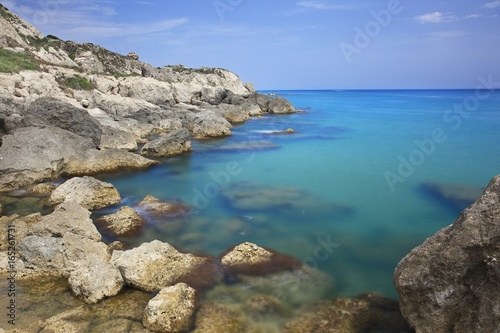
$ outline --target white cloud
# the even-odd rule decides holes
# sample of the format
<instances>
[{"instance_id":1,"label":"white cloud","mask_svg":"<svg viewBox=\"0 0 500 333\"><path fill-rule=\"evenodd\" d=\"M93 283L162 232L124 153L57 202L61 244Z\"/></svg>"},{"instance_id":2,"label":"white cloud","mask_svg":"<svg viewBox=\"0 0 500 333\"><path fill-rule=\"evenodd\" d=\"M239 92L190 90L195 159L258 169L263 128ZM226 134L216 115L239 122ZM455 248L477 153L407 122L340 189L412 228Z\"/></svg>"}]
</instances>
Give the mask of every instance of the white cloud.
<instances>
[{"instance_id":1,"label":"white cloud","mask_svg":"<svg viewBox=\"0 0 500 333\"><path fill-rule=\"evenodd\" d=\"M418 22L423 24L428 23L437 23L450 22L458 20L455 16L442 14L444 13L437 11L436 12L420 15L415 16L414 19Z\"/></svg>"},{"instance_id":2,"label":"white cloud","mask_svg":"<svg viewBox=\"0 0 500 333\"><path fill-rule=\"evenodd\" d=\"M493 9L499 7L500 7L500 1L495 1L491 2L484 4L481 8Z\"/></svg>"},{"instance_id":3,"label":"white cloud","mask_svg":"<svg viewBox=\"0 0 500 333\"><path fill-rule=\"evenodd\" d=\"M480 14L472 14L464 16L464 19L476 19L482 17L482 15Z\"/></svg>"},{"instance_id":4,"label":"white cloud","mask_svg":"<svg viewBox=\"0 0 500 333\"><path fill-rule=\"evenodd\" d=\"M446 31L438 31L431 33L432 36L441 38L445 38L458 37L468 35L465 32L457 30L450 30Z\"/></svg>"},{"instance_id":5,"label":"white cloud","mask_svg":"<svg viewBox=\"0 0 500 333\"><path fill-rule=\"evenodd\" d=\"M351 5L347 5L337 4L327 3L319 1L300 1L296 4L300 7L319 10L336 10L334 9L341 10L351 9L354 7Z\"/></svg>"}]
</instances>

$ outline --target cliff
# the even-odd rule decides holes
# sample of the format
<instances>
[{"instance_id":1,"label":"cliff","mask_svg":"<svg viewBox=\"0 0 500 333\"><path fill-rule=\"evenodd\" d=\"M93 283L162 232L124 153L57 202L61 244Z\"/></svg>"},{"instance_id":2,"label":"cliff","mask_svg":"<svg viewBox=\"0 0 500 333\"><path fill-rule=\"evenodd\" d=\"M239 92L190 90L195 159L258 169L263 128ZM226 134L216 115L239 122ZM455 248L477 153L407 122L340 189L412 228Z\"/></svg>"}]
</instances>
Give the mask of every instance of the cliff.
<instances>
[{"instance_id":1,"label":"cliff","mask_svg":"<svg viewBox=\"0 0 500 333\"><path fill-rule=\"evenodd\" d=\"M124 56L89 43L81 44L63 40L51 35L45 37L36 29L1 5L0 8L0 192L19 188L61 176L91 174L125 168L144 168L156 163L137 153L137 144L147 143L152 134L161 135L184 128L188 130L189 139L201 139L231 135L232 124L243 122L262 113L292 113L296 111L290 103L282 98L258 94L250 83L244 84L236 74L220 68L206 68L192 69L179 65L156 68L139 60L139 56L135 53ZM166 150L166 156L172 155Z\"/></svg>"}]
</instances>

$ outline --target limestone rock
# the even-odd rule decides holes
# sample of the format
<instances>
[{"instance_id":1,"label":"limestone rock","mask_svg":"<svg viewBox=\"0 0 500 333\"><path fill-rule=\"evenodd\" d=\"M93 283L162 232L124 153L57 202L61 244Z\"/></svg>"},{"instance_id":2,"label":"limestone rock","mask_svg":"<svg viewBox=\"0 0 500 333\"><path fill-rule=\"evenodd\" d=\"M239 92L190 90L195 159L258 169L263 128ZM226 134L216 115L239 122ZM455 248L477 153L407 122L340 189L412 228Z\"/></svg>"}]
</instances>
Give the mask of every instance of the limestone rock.
<instances>
[{"instance_id":1,"label":"limestone rock","mask_svg":"<svg viewBox=\"0 0 500 333\"><path fill-rule=\"evenodd\" d=\"M81 237L97 241L101 241L101 236L90 218L90 212L75 201L71 200L68 200L55 207L54 212L41 218L41 220L30 227L30 234L45 237L50 237L61 238L67 233L72 233Z\"/></svg>"},{"instance_id":2,"label":"limestone rock","mask_svg":"<svg viewBox=\"0 0 500 333\"><path fill-rule=\"evenodd\" d=\"M27 127L17 129L13 134L2 137L3 144L0 148L0 191L6 191L23 187L30 185L34 183L52 179L58 177L64 168L66 162L92 147L92 141L61 129L53 127L39 128Z\"/></svg>"},{"instance_id":3,"label":"limestone rock","mask_svg":"<svg viewBox=\"0 0 500 333\"><path fill-rule=\"evenodd\" d=\"M30 192L34 194L41 195L50 195L57 187L57 186L51 183L42 183L35 185L30 188Z\"/></svg>"},{"instance_id":4,"label":"limestone rock","mask_svg":"<svg viewBox=\"0 0 500 333\"><path fill-rule=\"evenodd\" d=\"M139 55L138 57L137 53L133 52L129 52L127 55L127 57L128 57L134 60L139 60Z\"/></svg>"},{"instance_id":5,"label":"limestone rock","mask_svg":"<svg viewBox=\"0 0 500 333\"><path fill-rule=\"evenodd\" d=\"M170 333L184 332L189 331L193 323L194 315L197 305L197 298L196 291L184 283L180 283L173 286L162 289L154 298L150 300L144 312L143 323L146 328L152 331Z\"/></svg>"},{"instance_id":6,"label":"limestone rock","mask_svg":"<svg viewBox=\"0 0 500 333\"><path fill-rule=\"evenodd\" d=\"M117 213L110 215L104 216L96 220L95 223L100 226L106 231L118 236L124 236L131 235L137 232L143 225L144 221L141 217L137 212L138 211L126 206L119 209Z\"/></svg>"},{"instance_id":7,"label":"limestone rock","mask_svg":"<svg viewBox=\"0 0 500 333\"><path fill-rule=\"evenodd\" d=\"M28 268L33 269L40 273L54 274L60 276L64 270L65 264L63 241L62 238L44 237L34 235L23 238L18 244L18 252L24 264Z\"/></svg>"},{"instance_id":8,"label":"limestone rock","mask_svg":"<svg viewBox=\"0 0 500 333\"><path fill-rule=\"evenodd\" d=\"M131 151L136 151L138 148L137 142L135 136L132 132L123 130L118 128L107 126L102 126L102 134L100 144L100 149L115 149Z\"/></svg>"},{"instance_id":9,"label":"limestone rock","mask_svg":"<svg viewBox=\"0 0 500 333\"><path fill-rule=\"evenodd\" d=\"M300 313L297 318L285 324L283 333L340 333L363 332L376 332L393 333L410 332L408 325L404 319L400 314L397 301L391 300L375 294L368 294L357 298L351 299L339 299L335 301L325 301L314 304L305 309L301 309Z\"/></svg>"},{"instance_id":10,"label":"limestone rock","mask_svg":"<svg viewBox=\"0 0 500 333\"><path fill-rule=\"evenodd\" d=\"M87 320L81 320L82 319L89 319L87 318L81 318L84 311L84 307L81 307L69 310L51 317L43 322L43 329L40 330L40 333L76 333L85 332L89 330L90 326L90 322ZM81 319L79 320L74 320L76 319Z\"/></svg>"},{"instance_id":11,"label":"limestone rock","mask_svg":"<svg viewBox=\"0 0 500 333\"><path fill-rule=\"evenodd\" d=\"M193 287L198 288L212 284L213 278L213 267L210 259L196 256L191 254L182 254L169 244L155 240L149 243L143 243L140 247L125 251L114 251L112 257L111 261L120 271L127 285L149 292L157 291L169 286L182 282L186 283Z\"/></svg>"},{"instance_id":12,"label":"limestone rock","mask_svg":"<svg viewBox=\"0 0 500 333\"><path fill-rule=\"evenodd\" d=\"M124 282L120 273L119 270L107 262L103 261L92 261L85 265L80 267L71 272L68 281L73 294L87 303L96 303L106 297L114 296L118 294L124 286Z\"/></svg>"},{"instance_id":13,"label":"limestone rock","mask_svg":"<svg viewBox=\"0 0 500 333\"><path fill-rule=\"evenodd\" d=\"M179 129L169 133L166 135L152 141L148 143L143 147L141 151L141 155L145 156L158 157L166 157L180 155L186 152L191 151L191 144L189 131L185 129Z\"/></svg>"},{"instance_id":14,"label":"limestone rock","mask_svg":"<svg viewBox=\"0 0 500 333\"><path fill-rule=\"evenodd\" d=\"M232 134L230 130L232 126L225 118L217 114L213 111L208 110L203 112L190 112L186 114L185 122L187 127L190 131L195 139L199 139L219 137L228 136Z\"/></svg>"},{"instance_id":15,"label":"limestone rock","mask_svg":"<svg viewBox=\"0 0 500 333\"><path fill-rule=\"evenodd\" d=\"M156 219L171 219L176 217L183 216L189 212L189 208L181 203L171 202L162 201L152 196L148 195L142 201L138 203L138 207L146 211L152 218Z\"/></svg>"},{"instance_id":16,"label":"limestone rock","mask_svg":"<svg viewBox=\"0 0 500 333\"><path fill-rule=\"evenodd\" d=\"M418 333L469 332L497 332L500 326L500 249L499 245L500 233L500 176L496 176L489 184L480 199L464 210L452 225L444 228L428 239L421 245L410 252L398 265L394 275L395 284L400 296L401 311Z\"/></svg>"},{"instance_id":17,"label":"limestone rock","mask_svg":"<svg viewBox=\"0 0 500 333\"><path fill-rule=\"evenodd\" d=\"M143 170L159 163L136 154L121 150L110 149L105 151L89 150L83 152L77 156L72 157L64 167L64 174L71 176L81 176L98 174L107 172L111 172L125 169L132 170Z\"/></svg>"},{"instance_id":18,"label":"limestone rock","mask_svg":"<svg viewBox=\"0 0 500 333\"><path fill-rule=\"evenodd\" d=\"M242 312L230 306L216 303L207 303L202 305L196 316L195 327L194 333L217 333L221 332L228 333L249 333L253 332L249 323Z\"/></svg>"},{"instance_id":19,"label":"limestone rock","mask_svg":"<svg viewBox=\"0 0 500 333\"><path fill-rule=\"evenodd\" d=\"M68 131L78 135L92 140L94 147L98 147L101 141L102 131L99 122L90 116L86 110L77 107L62 100L51 97L42 97L33 101L27 108L23 122L25 126L41 127L46 126L57 127Z\"/></svg>"},{"instance_id":20,"label":"limestone rock","mask_svg":"<svg viewBox=\"0 0 500 333\"><path fill-rule=\"evenodd\" d=\"M108 207L118 203L121 201L120 195L114 186L111 184L103 182L91 177L85 176L72 178L61 185L53 192L50 198L50 203L57 204L69 200L74 200L87 209L93 210Z\"/></svg>"},{"instance_id":21,"label":"limestone rock","mask_svg":"<svg viewBox=\"0 0 500 333\"><path fill-rule=\"evenodd\" d=\"M8 247L13 244L9 244L9 233L6 231L11 227L14 232L15 240L12 239L12 231L10 241L14 241L16 243L25 237L29 234L29 230L34 223L39 222L42 218L41 213L37 213L22 217L18 216L20 215L4 216L0 217L0 229L6 232L0 233L0 251L7 251Z\"/></svg>"},{"instance_id":22,"label":"limestone rock","mask_svg":"<svg viewBox=\"0 0 500 333\"><path fill-rule=\"evenodd\" d=\"M273 250L260 247L252 243L246 242L235 247L226 254L222 256L221 261L225 268L232 273L238 274L259 275L268 274L300 267L301 265L299 260L287 255L279 253Z\"/></svg>"}]
</instances>

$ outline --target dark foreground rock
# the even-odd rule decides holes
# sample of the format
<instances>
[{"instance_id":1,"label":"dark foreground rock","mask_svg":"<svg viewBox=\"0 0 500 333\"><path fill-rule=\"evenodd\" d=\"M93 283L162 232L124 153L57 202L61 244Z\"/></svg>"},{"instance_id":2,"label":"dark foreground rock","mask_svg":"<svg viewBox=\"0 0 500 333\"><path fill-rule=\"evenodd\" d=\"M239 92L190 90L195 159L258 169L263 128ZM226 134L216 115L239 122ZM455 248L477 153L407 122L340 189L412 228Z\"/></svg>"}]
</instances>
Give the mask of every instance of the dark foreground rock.
<instances>
[{"instance_id":1,"label":"dark foreground rock","mask_svg":"<svg viewBox=\"0 0 500 333\"><path fill-rule=\"evenodd\" d=\"M471 332L499 332L500 326L500 175L492 180L479 200L463 211L453 224L441 230L407 255L399 264L394 275L394 281L400 295L401 311L418 333Z\"/></svg>"}]
</instances>

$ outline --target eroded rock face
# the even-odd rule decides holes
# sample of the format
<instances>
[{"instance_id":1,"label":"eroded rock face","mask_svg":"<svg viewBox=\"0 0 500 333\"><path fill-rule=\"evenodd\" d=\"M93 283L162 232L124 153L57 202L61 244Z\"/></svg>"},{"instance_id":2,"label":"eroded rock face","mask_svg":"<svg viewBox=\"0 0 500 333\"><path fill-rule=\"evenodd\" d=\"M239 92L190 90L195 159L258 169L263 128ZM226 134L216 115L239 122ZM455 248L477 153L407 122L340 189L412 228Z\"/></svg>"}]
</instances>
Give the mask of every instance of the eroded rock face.
<instances>
[{"instance_id":1,"label":"eroded rock face","mask_svg":"<svg viewBox=\"0 0 500 333\"><path fill-rule=\"evenodd\" d=\"M50 203L57 204L63 202L66 200L74 200L87 209L93 210L108 207L118 203L121 201L120 195L114 186L111 184L103 182L91 177L85 176L72 178L61 185L53 192L50 198Z\"/></svg>"},{"instance_id":2,"label":"eroded rock face","mask_svg":"<svg viewBox=\"0 0 500 333\"><path fill-rule=\"evenodd\" d=\"M401 311L418 333L471 332L498 332L500 325L500 242L500 175L492 180L479 200L463 211L452 225L441 230L407 255L399 264L394 275L394 281L400 295Z\"/></svg>"},{"instance_id":3,"label":"eroded rock face","mask_svg":"<svg viewBox=\"0 0 500 333\"><path fill-rule=\"evenodd\" d=\"M163 332L170 333L185 332L189 330L193 323L194 315L197 305L197 295L195 290L184 283L180 283L173 286L162 289L154 298L150 300L144 312L143 323L146 328L155 332Z\"/></svg>"},{"instance_id":4,"label":"eroded rock face","mask_svg":"<svg viewBox=\"0 0 500 333\"><path fill-rule=\"evenodd\" d=\"M189 131L185 129L178 129L180 130L175 130L159 138L147 143L141 150L141 155L145 156L156 157L167 157L179 155L191 151L191 144Z\"/></svg>"},{"instance_id":5,"label":"eroded rock face","mask_svg":"<svg viewBox=\"0 0 500 333\"><path fill-rule=\"evenodd\" d=\"M143 243L140 247L125 251L114 251L112 257L111 261L120 271L127 285L149 292L157 291L181 282L188 283L191 287L200 288L211 284L213 280L213 265L210 259L196 256L192 254L183 254L179 252L171 245L156 240L149 243Z\"/></svg>"}]
</instances>

